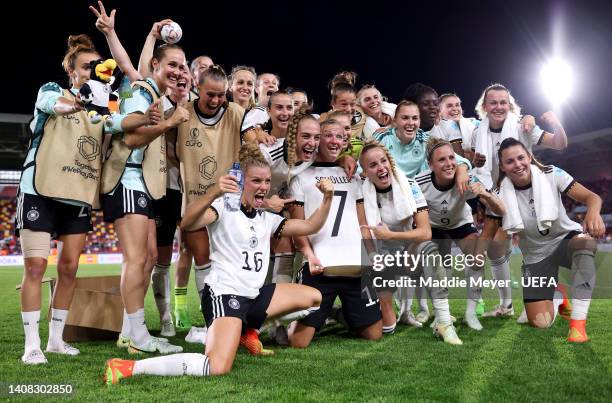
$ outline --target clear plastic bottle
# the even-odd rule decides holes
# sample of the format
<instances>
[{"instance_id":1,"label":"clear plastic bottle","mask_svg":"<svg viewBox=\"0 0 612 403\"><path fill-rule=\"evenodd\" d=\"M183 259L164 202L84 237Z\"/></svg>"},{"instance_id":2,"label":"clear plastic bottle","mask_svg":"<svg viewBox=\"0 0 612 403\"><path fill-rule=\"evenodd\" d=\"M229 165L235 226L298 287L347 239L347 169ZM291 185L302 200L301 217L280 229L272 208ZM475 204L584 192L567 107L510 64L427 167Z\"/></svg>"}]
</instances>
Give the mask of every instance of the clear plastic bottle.
<instances>
[{"instance_id":1,"label":"clear plastic bottle","mask_svg":"<svg viewBox=\"0 0 612 403\"><path fill-rule=\"evenodd\" d=\"M239 162L234 162L231 169L228 170L228 174L233 176L238 179L238 184L240 191L236 193L224 193L224 206L227 211L236 211L240 210L241 200L241 196L244 182L243 173L240 168Z\"/></svg>"}]
</instances>

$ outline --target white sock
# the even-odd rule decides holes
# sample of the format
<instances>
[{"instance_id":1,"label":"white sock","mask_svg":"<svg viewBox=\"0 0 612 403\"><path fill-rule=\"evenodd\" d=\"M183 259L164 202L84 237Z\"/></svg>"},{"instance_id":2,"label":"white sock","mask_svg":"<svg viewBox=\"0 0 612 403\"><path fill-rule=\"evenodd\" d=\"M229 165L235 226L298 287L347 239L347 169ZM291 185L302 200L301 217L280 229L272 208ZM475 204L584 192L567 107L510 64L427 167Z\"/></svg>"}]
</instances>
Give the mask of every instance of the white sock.
<instances>
[{"instance_id":1,"label":"white sock","mask_svg":"<svg viewBox=\"0 0 612 403\"><path fill-rule=\"evenodd\" d=\"M466 305L465 315L476 315L476 309L478 302L478 301L472 299L468 299Z\"/></svg>"},{"instance_id":2,"label":"white sock","mask_svg":"<svg viewBox=\"0 0 612 403\"><path fill-rule=\"evenodd\" d=\"M130 329L130 324L127 312L124 308L123 315L122 327L120 335L121 336L128 339L131 338Z\"/></svg>"},{"instance_id":3,"label":"white sock","mask_svg":"<svg viewBox=\"0 0 612 403\"><path fill-rule=\"evenodd\" d=\"M205 286L205 280L210 272L211 263L206 263L208 264L198 266L197 264L195 267L195 283L201 300L202 293Z\"/></svg>"},{"instance_id":4,"label":"white sock","mask_svg":"<svg viewBox=\"0 0 612 403\"><path fill-rule=\"evenodd\" d=\"M452 322L450 315L448 300L446 299L433 299L432 302L434 308L435 314L436 319L439 324L446 325L451 324Z\"/></svg>"},{"instance_id":5,"label":"white sock","mask_svg":"<svg viewBox=\"0 0 612 403\"><path fill-rule=\"evenodd\" d=\"M51 320L49 328L48 346L63 346L63 332L66 321L68 314L69 310L64 310L52 308L51 313Z\"/></svg>"},{"instance_id":6,"label":"white sock","mask_svg":"<svg viewBox=\"0 0 612 403\"><path fill-rule=\"evenodd\" d=\"M553 297L553 323L557 316L559 307L563 302L563 295L560 291L556 290L555 291Z\"/></svg>"},{"instance_id":7,"label":"white sock","mask_svg":"<svg viewBox=\"0 0 612 403\"><path fill-rule=\"evenodd\" d=\"M420 311L422 311L429 312L428 301L428 297L426 288L421 286L417 286L416 289L416 295L418 299L419 303Z\"/></svg>"},{"instance_id":8,"label":"white sock","mask_svg":"<svg viewBox=\"0 0 612 403\"><path fill-rule=\"evenodd\" d=\"M128 313L127 315L129 319L131 340L137 346L145 344L151 337L146 326L144 308L140 308L135 312L131 314Z\"/></svg>"},{"instance_id":9,"label":"white sock","mask_svg":"<svg viewBox=\"0 0 612 403\"><path fill-rule=\"evenodd\" d=\"M166 265L156 264L153 269L151 276L151 283L154 295L154 298L160 315L160 319L162 322L171 321L170 310L170 279L169 272L170 264Z\"/></svg>"},{"instance_id":10,"label":"white sock","mask_svg":"<svg viewBox=\"0 0 612 403\"><path fill-rule=\"evenodd\" d=\"M35 350L40 350L39 324L40 316L40 310L37 311L21 312L25 336L25 351L27 352Z\"/></svg>"},{"instance_id":11,"label":"white sock","mask_svg":"<svg viewBox=\"0 0 612 403\"><path fill-rule=\"evenodd\" d=\"M491 265L492 275L495 280L499 281L503 281L503 284L509 284L510 274L509 255L506 255L501 258L492 260ZM511 287L505 285L501 287L498 287L498 291L500 299L500 305L507 308L512 304Z\"/></svg>"},{"instance_id":12,"label":"white sock","mask_svg":"<svg viewBox=\"0 0 612 403\"><path fill-rule=\"evenodd\" d=\"M415 293L415 287L402 287L398 289L398 294L400 309L400 316L406 312L412 312L412 307L413 300Z\"/></svg>"},{"instance_id":13,"label":"white sock","mask_svg":"<svg viewBox=\"0 0 612 403\"><path fill-rule=\"evenodd\" d=\"M293 267L294 253L276 253L273 257L274 264L273 265L272 279L272 283L291 283L293 279Z\"/></svg>"},{"instance_id":14,"label":"white sock","mask_svg":"<svg viewBox=\"0 0 612 403\"><path fill-rule=\"evenodd\" d=\"M143 374L165 376L180 376L184 375L199 376L210 376L210 363L207 355L196 353L180 353L170 355L151 358L135 361L133 371L133 375Z\"/></svg>"},{"instance_id":15,"label":"white sock","mask_svg":"<svg viewBox=\"0 0 612 403\"><path fill-rule=\"evenodd\" d=\"M584 299L572 298L572 309L571 320L586 320L587 318L589 308L591 301L590 299Z\"/></svg>"},{"instance_id":16,"label":"white sock","mask_svg":"<svg viewBox=\"0 0 612 403\"><path fill-rule=\"evenodd\" d=\"M385 334L393 334L395 331L396 327L396 323L392 324L394 325L387 326L383 326L382 329L382 333Z\"/></svg>"}]
</instances>

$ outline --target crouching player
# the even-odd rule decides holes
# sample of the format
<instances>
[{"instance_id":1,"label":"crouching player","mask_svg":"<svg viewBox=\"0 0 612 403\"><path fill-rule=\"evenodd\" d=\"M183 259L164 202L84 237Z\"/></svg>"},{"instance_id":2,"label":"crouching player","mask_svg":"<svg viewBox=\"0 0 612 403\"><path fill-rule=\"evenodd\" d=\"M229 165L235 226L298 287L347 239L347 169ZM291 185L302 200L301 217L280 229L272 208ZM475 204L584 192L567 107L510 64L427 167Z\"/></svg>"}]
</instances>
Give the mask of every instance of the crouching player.
<instances>
[{"instance_id":1,"label":"crouching player","mask_svg":"<svg viewBox=\"0 0 612 403\"><path fill-rule=\"evenodd\" d=\"M208 327L208 331L205 354L193 353L176 354L136 361L116 359L107 360L105 378L107 384L117 383L121 378L142 374L166 376L186 375L203 376L224 374L230 372L238 347L243 329L260 327L266 319L297 311L319 306L322 298L320 292L312 287L296 284L274 284L264 285L267 270L264 266L268 262L270 247L270 237L311 235L319 231L324 224L329 212L333 196L333 187L328 179L322 181L316 186L323 194L323 200L318 209L306 220L286 219L281 216L261 210L264 199L270 187L271 177L270 168L256 145L246 144L240 150L240 163L245 177L240 211L229 211L224 206L223 193L240 192L235 177L227 175L221 177L212 189L189 206L181 222L183 229L199 228L203 225L207 226L210 236L211 257L212 265L202 296L202 308Z\"/></svg>"},{"instance_id":2,"label":"crouching player","mask_svg":"<svg viewBox=\"0 0 612 403\"><path fill-rule=\"evenodd\" d=\"M573 308L569 328L568 342L587 342L586 319L595 282L595 238L604 235L605 227L600 213L602 201L600 197L575 181L568 173L554 166L543 166L537 163L525 146L516 139L508 138L501 143L498 153L501 171L499 193L506 206L506 211L501 222L502 229L510 234L520 233L519 246L523 254L523 295L529 325L540 328L546 328L552 325L558 311L562 314L568 311L566 298L554 289L558 279L559 266L570 267L572 300ZM586 204L587 210L582 226L568 218L560 194L565 194L573 200Z\"/></svg>"}]
</instances>

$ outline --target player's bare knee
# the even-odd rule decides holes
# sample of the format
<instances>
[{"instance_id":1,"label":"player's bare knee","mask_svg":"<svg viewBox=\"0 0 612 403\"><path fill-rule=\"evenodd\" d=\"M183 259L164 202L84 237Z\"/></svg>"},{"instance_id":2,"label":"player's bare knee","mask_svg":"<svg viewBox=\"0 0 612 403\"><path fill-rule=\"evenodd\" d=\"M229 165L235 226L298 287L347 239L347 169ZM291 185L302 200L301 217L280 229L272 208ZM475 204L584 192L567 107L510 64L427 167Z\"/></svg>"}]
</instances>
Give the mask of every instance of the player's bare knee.
<instances>
[{"instance_id":1,"label":"player's bare knee","mask_svg":"<svg viewBox=\"0 0 612 403\"><path fill-rule=\"evenodd\" d=\"M72 282L76 281L77 265L59 265L59 263L57 269L59 281L68 282Z\"/></svg>"},{"instance_id":2,"label":"player's bare knee","mask_svg":"<svg viewBox=\"0 0 612 403\"><path fill-rule=\"evenodd\" d=\"M320 291L312 287L309 293L310 297L310 303L309 307L319 307L322 301L322 295Z\"/></svg>"},{"instance_id":3,"label":"player's bare knee","mask_svg":"<svg viewBox=\"0 0 612 403\"><path fill-rule=\"evenodd\" d=\"M590 236L586 234L580 234L570 240L568 246L571 252L574 252L580 250L586 250L590 251L594 253L597 251L597 243L595 239Z\"/></svg>"},{"instance_id":4,"label":"player's bare knee","mask_svg":"<svg viewBox=\"0 0 612 403\"><path fill-rule=\"evenodd\" d=\"M551 313L549 312L538 312L535 316L534 318L530 318L529 322L531 326L538 328L542 328L543 329L548 328L552 325L553 321L553 317Z\"/></svg>"},{"instance_id":5,"label":"player's bare knee","mask_svg":"<svg viewBox=\"0 0 612 403\"><path fill-rule=\"evenodd\" d=\"M217 359L216 358L213 362L212 358L210 361L211 375L222 375L226 374L230 372L232 367L232 362L227 360Z\"/></svg>"},{"instance_id":6,"label":"player's bare knee","mask_svg":"<svg viewBox=\"0 0 612 403\"><path fill-rule=\"evenodd\" d=\"M46 270L46 260L41 258L31 258L27 265L25 266L24 275L28 280L41 281L43 277Z\"/></svg>"},{"instance_id":7,"label":"player's bare knee","mask_svg":"<svg viewBox=\"0 0 612 403\"><path fill-rule=\"evenodd\" d=\"M361 330L360 333L361 338L372 341L376 341L382 339L382 320L381 320Z\"/></svg>"}]
</instances>

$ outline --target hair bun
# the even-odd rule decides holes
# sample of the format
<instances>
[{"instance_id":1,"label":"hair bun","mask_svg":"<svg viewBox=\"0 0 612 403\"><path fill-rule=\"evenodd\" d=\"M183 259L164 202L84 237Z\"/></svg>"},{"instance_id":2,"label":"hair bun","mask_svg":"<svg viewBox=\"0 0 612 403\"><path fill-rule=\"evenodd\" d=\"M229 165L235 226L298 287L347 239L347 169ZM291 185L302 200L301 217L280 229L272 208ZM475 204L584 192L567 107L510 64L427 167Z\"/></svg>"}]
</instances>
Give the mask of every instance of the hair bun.
<instances>
[{"instance_id":1,"label":"hair bun","mask_svg":"<svg viewBox=\"0 0 612 403\"><path fill-rule=\"evenodd\" d=\"M84 47L89 48L94 48L93 42L89 36L85 34L81 34L77 35L70 35L67 40L68 48Z\"/></svg>"}]
</instances>

